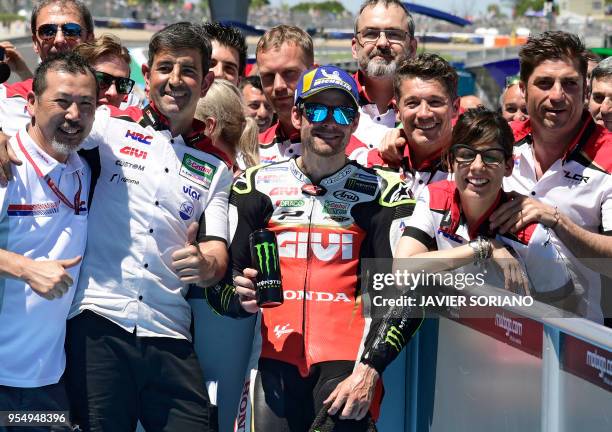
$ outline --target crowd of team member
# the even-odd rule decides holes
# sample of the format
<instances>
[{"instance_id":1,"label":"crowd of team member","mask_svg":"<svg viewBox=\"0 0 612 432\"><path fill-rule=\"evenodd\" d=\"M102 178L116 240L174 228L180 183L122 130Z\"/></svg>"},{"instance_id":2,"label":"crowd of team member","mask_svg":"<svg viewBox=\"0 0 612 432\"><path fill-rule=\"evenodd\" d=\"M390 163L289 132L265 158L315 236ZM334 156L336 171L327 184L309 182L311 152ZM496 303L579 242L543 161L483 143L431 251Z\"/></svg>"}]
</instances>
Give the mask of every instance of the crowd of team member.
<instances>
[{"instance_id":1,"label":"crowd of team member","mask_svg":"<svg viewBox=\"0 0 612 432\"><path fill-rule=\"evenodd\" d=\"M147 431L226 430L229 419L217 418L216 404L237 404L236 431L374 431L382 400L382 373L413 337L422 322L422 309L405 305L365 310L360 272L366 258L385 258L382 271L403 266L433 272L485 264L498 268L502 287L608 326L612 315L611 269L604 258L612 258L612 62L591 57L578 36L557 30L531 36L520 50L520 75L508 78L496 111L484 109L479 98L458 96L458 73L436 53L417 54L414 20L404 5L397 0L366 0L356 17L351 53L359 66L354 76L332 65L315 66L313 39L298 27L282 24L267 31L256 44L256 75L245 77L247 44L239 30L216 23L174 23L155 33L149 41L148 60L142 68L146 86L143 97L134 96L128 49L114 35L94 35L92 15L79 0L42 0L34 6L31 21L33 48L42 61L32 74L13 45L2 41L10 68L24 81L0 85L0 183L2 240L0 254L0 369L0 411L70 411L69 423L51 430L134 431L139 421ZM276 233L285 303L274 308L260 308L255 301L257 273L251 260L248 235L263 228ZM213 340L231 339L242 348L229 357L211 345ZM392 258L433 258L427 268L414 268L415 262ZM230 323L219 314L241 319Z\"/></svg>"}]
</instances>

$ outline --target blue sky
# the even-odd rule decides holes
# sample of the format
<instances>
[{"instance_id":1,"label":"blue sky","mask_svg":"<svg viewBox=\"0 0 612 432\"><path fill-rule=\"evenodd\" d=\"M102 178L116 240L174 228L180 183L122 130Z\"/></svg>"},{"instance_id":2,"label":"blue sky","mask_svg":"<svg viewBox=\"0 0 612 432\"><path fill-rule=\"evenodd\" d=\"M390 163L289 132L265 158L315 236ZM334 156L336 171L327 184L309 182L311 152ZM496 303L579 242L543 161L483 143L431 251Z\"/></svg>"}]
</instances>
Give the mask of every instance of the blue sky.
<instances>
[{"instance_id":1,"label":"blue sky","mask_svg":"<svg viewBox=\"0 0 612 432\"><path fill-rule=\"evenodd\" d=\"M455 13L462 15L466 12L469 14L478 14L485 11L487 6L492 3L500 4L499 0L437 0L433 1L413 0L411 2L443 10L444 12ZM339 0L345 7L353 12L358 11L359 7L363 0ZM279 5L282 3L293 5L301 2L301 0L270 0L272 5Z\"/></svg>"}]
</instances>

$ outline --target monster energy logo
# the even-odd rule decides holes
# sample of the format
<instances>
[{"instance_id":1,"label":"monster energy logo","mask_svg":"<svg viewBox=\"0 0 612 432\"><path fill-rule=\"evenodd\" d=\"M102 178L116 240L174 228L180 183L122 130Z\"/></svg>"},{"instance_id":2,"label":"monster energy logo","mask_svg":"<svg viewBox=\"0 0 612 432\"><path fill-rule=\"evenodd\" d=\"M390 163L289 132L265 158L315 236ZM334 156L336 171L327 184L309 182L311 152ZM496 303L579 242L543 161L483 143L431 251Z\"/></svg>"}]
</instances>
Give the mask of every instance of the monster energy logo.
<instances>
[{"instance_id":1,"label":"monster energy logo","mask_svg":"<svg viewBox=\"0 0 612 432\"><path fill-rule=\"evenodd\" d=\"M277 251L275 243L269 242L265 242L255 245L255 246L259 262L259 267L263 273L264 269L263 265L264 257L261 255L265 255L266 270L265 273L270 275L270 261L272 261L274 265L274 270L277 271L277 262L278 258ZM263 254L261 253L263 248Z\"/></svg>"},{"instance_id":2,"label":"monster energy logo","mask_svg":"<svg viewBox=\"0 0 612 432\"><path fill-rule=\"evenodd\" d=\"M392 347L396 349L398 353L401 351L403 345L405 344L404 339L399 329L395 326L391 326L387 333L385 337L385 342L389 343Z\"/></svg>"}]
</instances>

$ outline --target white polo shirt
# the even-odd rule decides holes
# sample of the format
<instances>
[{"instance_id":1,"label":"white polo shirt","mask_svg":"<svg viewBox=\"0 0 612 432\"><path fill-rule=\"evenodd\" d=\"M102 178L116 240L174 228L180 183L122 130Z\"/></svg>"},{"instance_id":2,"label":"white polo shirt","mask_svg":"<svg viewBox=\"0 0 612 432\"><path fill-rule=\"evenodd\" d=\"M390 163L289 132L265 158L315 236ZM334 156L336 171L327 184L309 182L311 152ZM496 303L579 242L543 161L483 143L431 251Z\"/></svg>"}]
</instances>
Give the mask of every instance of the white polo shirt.
<instances>
[{"instance_id":1,"label":"white polo shirt","mask_svg":"<svg viewBox=\"0 0 612 432\"><path fill-rule=\"evenodd\" d=\"M20 129L25 128L30 121L30 116L27 110L27 95L32 89L33 80L30 79L11 84L7 83L0 84L0 126L5 134L9 136L14 136Z\"/></svg>"},{"instance_id":2,"label":"white polo shirt","mask_svg":"<svg viewBox=\"0 0 612 432\"><path fill-rule=\"evenodd\" d=\"M390 129L395 127L397 123L397 112L394 104L390 102L385 113L380 113L377 105L372 102L366 91L363 74L359 71L353 76L356 81L360 97L359 104L360 120L357 128L353 135L366 145L366 146L351 158L366 166L367 152L373 149L377 149L384 136Z\"/></svg>"},{"instance_id":3,"label":"white polo shirt","mask_svg":"<svg viewBox=\"0 0 612 432\"><path fill-rule=\"evenodd\" d=\"M0 201L2 205L0 216L0 248L37 260L52 260L73 258L84 254L87 231L87 201L90 179L90 170L75 153L71 154L65 164L57 162L36 145L24 128L9 142L23 164L19 166L13 165L14 180L5 188L0 188ZM15 387L38 387L57 383L64 371L65 363L64 344L66 320L78 280L79 269L79 265L67 269L75 283L61 299L47 300L37 294L24 281L8 278L0 278L0 385ZM45 175L49 177L68 201L79 203L79 213L61 201L46 182Z\"/></svg>"},{"instance_id":4,"label":"white polo shirt","mask_svg":"<svg viewBox=\"0 0 612 432\"><path fill-rule=\"evenodd\" d=\"M612 231L612 134L602 127L595 124L589 113L585 111L582 128L564 156L553 163L540 179L536 179L530 122L513 122L512 126L517 142L514 152L514 167L512 176L504 178L504 190L517 192L539 200L548 205L555 206L575 223L585 229L595 233L604 233ZM601 285L601 276L583 265L579 261L564 244L554 237L563 254L572 262L572 267L576 272L577 282L583 291L579 313L596 322L602 322L603 316L600 303Z\"/></svg>"},{"instance_id":5,"label":"white polo shirt","mask_svg":"<svg viewBox=\"0 0 612 432\"><path fill-rule=\"evenodd\" d=\"M194 121L195 132L188 137L172 136L163 117L149 105L143 110L135 108L125 111L106 106L98 108L93 130L85 144L86 148L99 148L100 172L91 206L89 240L82 268L80 281L70 317L88 309L110 320L126 330L141 336L155 336L190 339L191 308L185 298L188 287L181 282L171 267L173 252L187 244L187 228L196 221L200 224L198 242L216 239L228 242L227 206L232 177L227 163L203 134L203 123Z\"/></svg>"}]
</instances>

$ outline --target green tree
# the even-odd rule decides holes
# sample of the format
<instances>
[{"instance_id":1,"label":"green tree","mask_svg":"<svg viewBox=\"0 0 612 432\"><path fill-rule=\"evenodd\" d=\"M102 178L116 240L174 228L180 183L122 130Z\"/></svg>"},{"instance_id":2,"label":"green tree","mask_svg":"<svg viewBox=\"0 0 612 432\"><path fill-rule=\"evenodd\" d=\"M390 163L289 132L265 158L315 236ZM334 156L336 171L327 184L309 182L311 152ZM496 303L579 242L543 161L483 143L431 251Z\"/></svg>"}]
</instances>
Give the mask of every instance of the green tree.
<instances>
[{"instance_id":1,"label":"green tree","mask_svg":"<svg viewBox=\"0 0 612 432\"><path fill-rule=\"evenodd\" d=\"M256 9L260 8L264 6L269 6L270 4L269 0L251 0L250 3L250 7L254 9Z\"/></svg>"},{"instance_id":2,"label":"green tree","mask_svg":"<svg viewBox=\"0 0 612 432\"><path fill-rule=\"evenodd\" d=\"M323 12L337 14L342 14L345 10L344 6L338 1L325 1L323 2L305 2L299 3L291 8L292 11L301 12L308 12L311 10L317 10Z\"/></svg>"},{"instance_id":3,"label":"green tree","mask_svg":"<svg viewBox=\"0 0 612 432\"><path fill-rule=\"evenodd\" d=\"M544 4L544 0L509 0L508 3L512 8L516 17L519 17L524 15L526 11L530 9L534 11L542 11Z\"/></svg>"}]
</instances>

